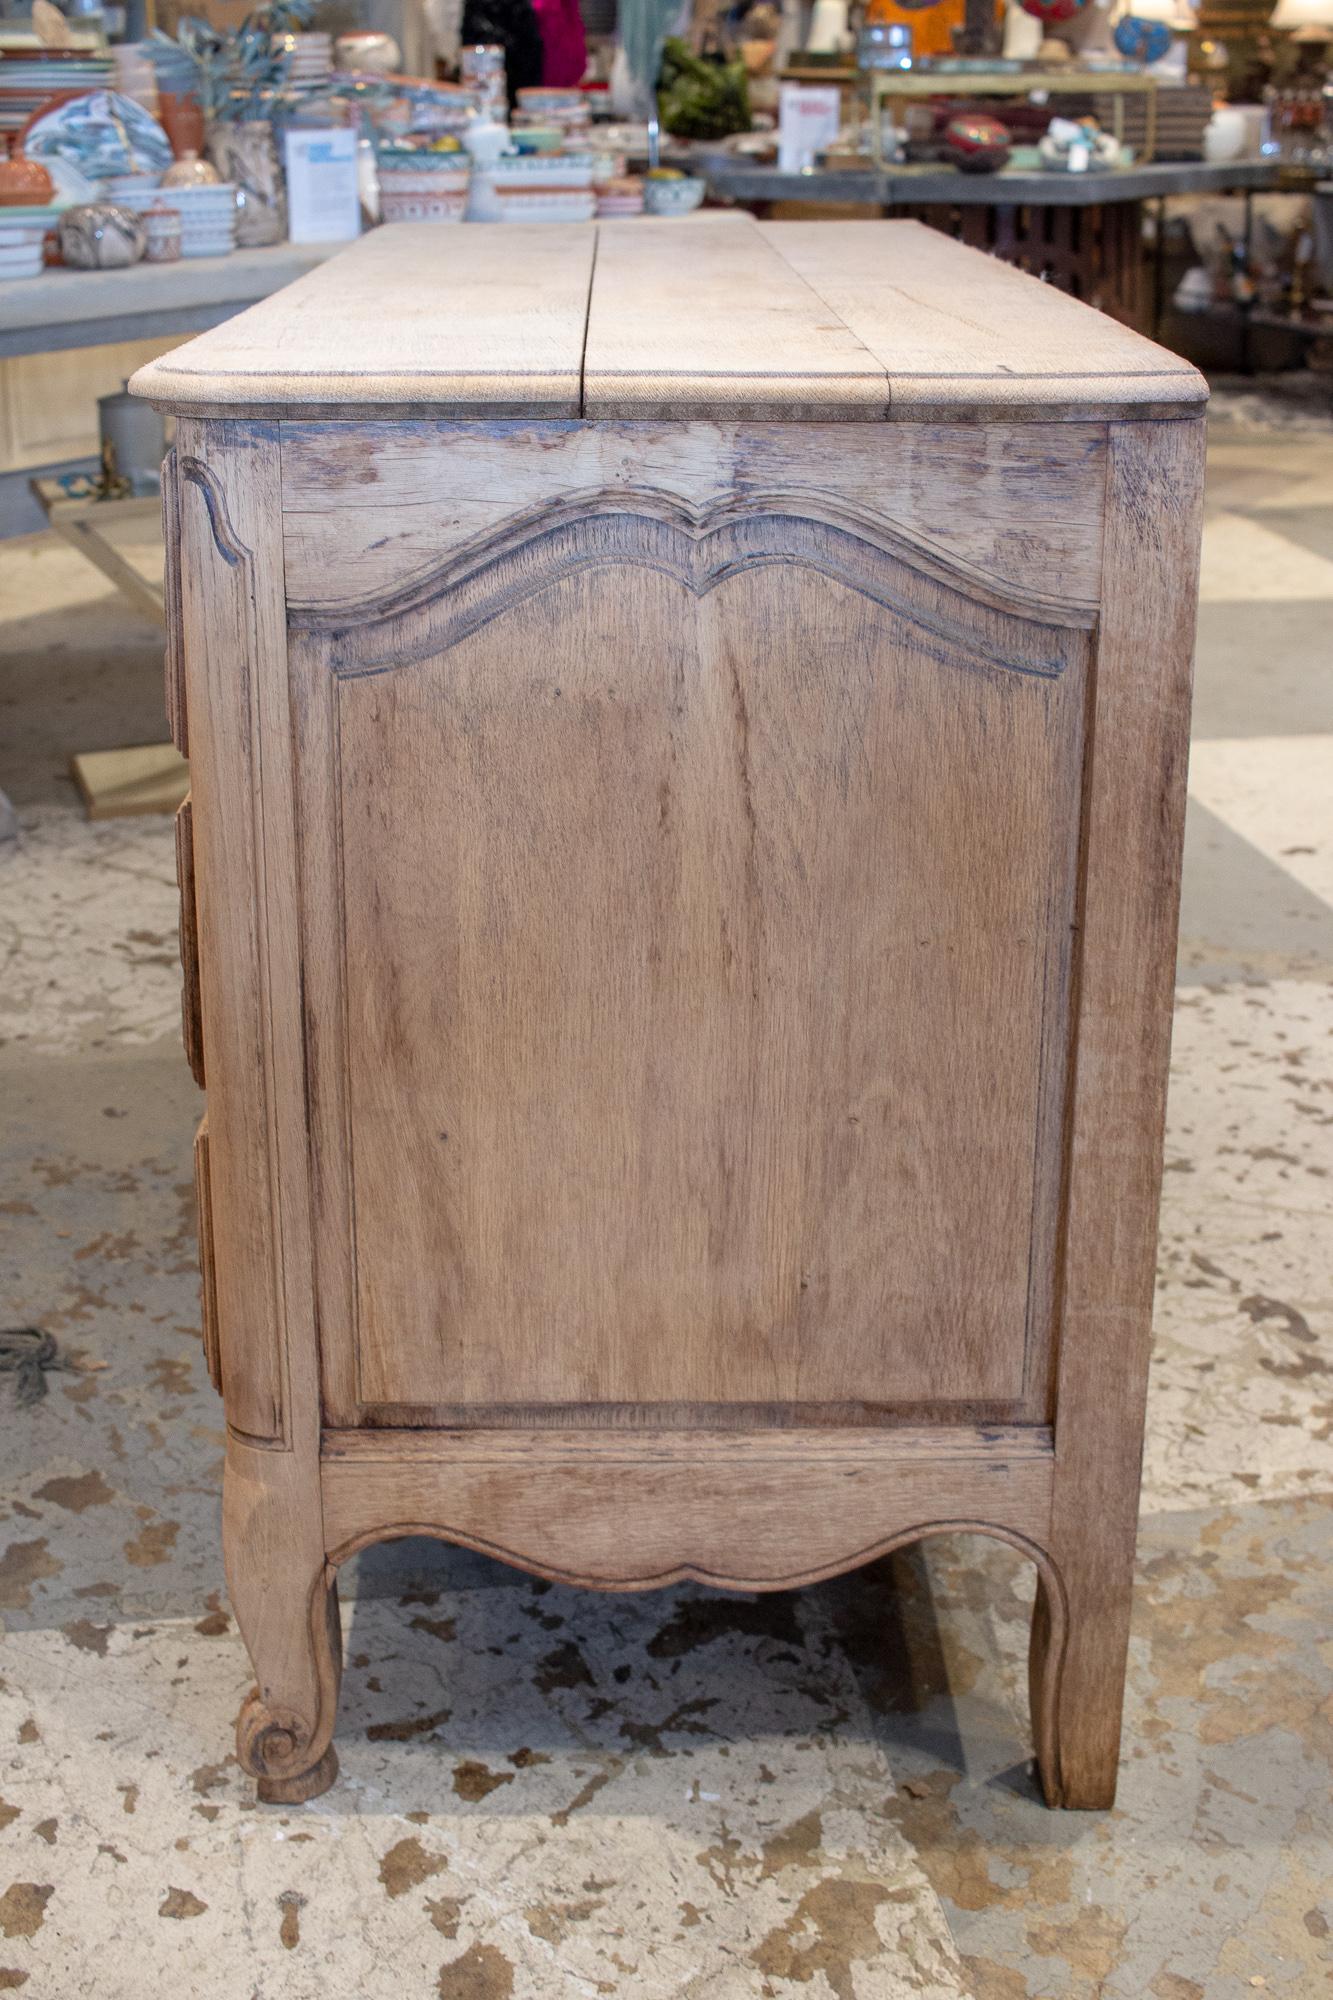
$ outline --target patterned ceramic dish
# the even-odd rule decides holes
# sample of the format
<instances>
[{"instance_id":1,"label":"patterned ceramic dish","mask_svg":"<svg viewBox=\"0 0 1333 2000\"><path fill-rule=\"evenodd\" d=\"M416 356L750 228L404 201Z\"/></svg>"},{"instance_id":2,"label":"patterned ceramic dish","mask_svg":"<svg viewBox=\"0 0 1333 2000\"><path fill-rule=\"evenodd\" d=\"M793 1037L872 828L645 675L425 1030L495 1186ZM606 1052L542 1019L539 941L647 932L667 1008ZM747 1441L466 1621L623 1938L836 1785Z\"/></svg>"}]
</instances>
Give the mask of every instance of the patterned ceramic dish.
<instances>
[{"instance_id":1,"label":"patterned ceramic dish","mask_svg":"<svg viewBox=\"0 0 1333 2000\"><path fill-rule=\"evenodd\" d=\"M683 177L671 180L658 180L646 179L644 183L644 203L647 213L661 217L673 217L684 216L700 206L706 190L706 184L701 177Z\"/></svg>"},{"instance_id":2,"label":"patterned ceramic dish","mask_svg":"<svg viewBox=\"0 0 1333 2000\"><path fill-rule=\"evenodd\" d=\"M118 205L141 217L152 206L166 206L180 217L180 257L191 258L229 255L236 247L237 208L235 183L164 188L122 198Z\"/></svg>"},{"instance_id":3,"label":"patterned ceramic dish","mask_svg":"<svg viewBox=\"0 0 1333 2000\"><path fill-rule=\"evenodd\" d=\"M516 118L511 127L511 140L521 155L544 155L558 152L564 143L565 135L563 128L552 125L525 125Z\"/></svg>"},{"instance_id":4,"label":"patterned ceramic dish","mask_svg":"<svg viewBox=\"0 0 1333 2000\"><path fill-rule=\"evenodd\" d=\"M89 178L102 184L114 177L152 175L159 178L172 163L172 148L163 127L134 100L112 90L97 90L69 98L34 117L24 136L24 147L28 157L46 161L54 156L70 160Z\"/></svg>"},{"instance_id":5,"label":"patterned ceramic dish","mask_svg":"<svg viewBox=\"0 0 1333 2000\"><path fill-rule=\"evenodd\" d=\"M405 222L455 223L464 220L468 197L466 186L456 191L431 190L410 192L397 190L381 183L381 212L384 223Z\"/></svg>"},{"instance_id":6,"label":"patterned ceramic dish","mask_svg":"<svg viewBox=\"0 0 1333 2000\"><path fill-rule=\"evenodd\" d=\"M589 153L552 155L504 156L490 170L497 191L545 189L563 191L592 189L595 157Z\"/></svg>"},{"instance_id":7,"label":"patterned ceramic dish","mask_svg":"<svg viewBox=\"0 0 1333 2000\"><path fill-rule=\"evenodd\" d=\"M107 87L113 72L112 58L90 51L33 48L6 47L0 67L0 134L21 132L53 97Z\"/></svg>"},{"instance_id":8,"label":"patterned ceramic dish","mask_svg":"<svg viewBox=\"0 0 1333 2000\"><path fill-rule=\"evenodd\" d=\"M578 88L536 86L521 88L517 94L517 106L524 115L538 119L565 124L587 122L589 115L588 101Z\"/></svg>"},{"instance_id":9,"label":"patterned ceramic dish","mask_svg":"<svg viewBox=\"0 0 1333 2000\"><path fill-rule=\"evenodd\" d=\"M186 225L234 223L236 212L236 188L234 182L143 190L117 197L116 205L134 213L142 213L160 201L177 211Z\"/></svg>"},{"instance_id":10,"label":"patterned ceramic dish","mask_svg":"<svg viewBox=\"0 0 1333 2000\"><path fill-rule=\"evenodd\" d=\"M180 256L186 258L228 255L235 249L238 214L235 184L221 183L217 185L163 189L123 198L117 205L140 217L155 204L166 205L179 216L181 235Z\"/></svg>"},{"instance_id":11,"label":"patterned ceramic dish","mask_svg":"<svg viewBox=\"0 0 1333 2000\"><path fill-rule=\"evenodd\" d=\"M461 168L453 163L447 171L415 168L381 168L379 176L381 195L406 196L467 194L471 168L465 163Z\"/></svg>"},{"instance_id":12,"label":"patterned ceramic dish","mask_svg":"<svg viewBox=\"0 0 1333 2000\"><path fill-rule=\"evenodd\" d=\"M596 212L596 200L590 189L513 188L497 187L495 192L499 204L501 221L505 223L582 222L592 220Z\"/></svg>"}]
</instances>

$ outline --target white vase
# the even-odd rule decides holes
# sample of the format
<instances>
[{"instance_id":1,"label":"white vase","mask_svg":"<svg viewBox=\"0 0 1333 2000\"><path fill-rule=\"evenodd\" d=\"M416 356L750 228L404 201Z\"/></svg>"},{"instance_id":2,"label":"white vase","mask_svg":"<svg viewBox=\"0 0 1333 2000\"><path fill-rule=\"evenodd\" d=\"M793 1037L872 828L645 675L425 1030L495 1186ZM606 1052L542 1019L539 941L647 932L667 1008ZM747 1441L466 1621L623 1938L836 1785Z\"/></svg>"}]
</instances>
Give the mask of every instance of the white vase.
<instances>
[{"instance_id":1,"label":"white vase","mask_svg":"<svg viewBox=\"0 0 1333 2000\"><path fill-rule=\"evenodd\" d=\"M286 239L287 223L284 181L271 126L264 120L213 124L208 134L207 153L224 180L238 188L236 240L240 247L263 247Z\"/></svg>"},{"instance_id":2,"label":"white vase","mask_svg":"<svg viewBox=\"0 0 1333 2000\"><path fill-rule=\"evenodd\" d=\"M848 24L848 0L814 0L810 28L805 47L808 53L821 54L836 54L848 48L851 40Z\"/></svg>"}]
</instances>

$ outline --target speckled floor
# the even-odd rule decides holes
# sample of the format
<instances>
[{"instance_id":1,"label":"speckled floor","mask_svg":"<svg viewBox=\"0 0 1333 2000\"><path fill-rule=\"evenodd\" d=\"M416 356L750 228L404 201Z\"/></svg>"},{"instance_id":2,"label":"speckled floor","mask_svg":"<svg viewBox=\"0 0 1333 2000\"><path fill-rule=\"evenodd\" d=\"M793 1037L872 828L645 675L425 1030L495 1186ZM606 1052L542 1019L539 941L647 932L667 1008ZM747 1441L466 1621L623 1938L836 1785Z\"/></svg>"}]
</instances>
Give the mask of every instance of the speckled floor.
<instances>
[{"instance_id":1,"label":"speckled floor","mask_svg":"<svg viewBox=\"0 0 1333 2000\"><path fill-rule=\"evenodd\" d=\"M683 1589L618 1600L542 1586L472 1556L414 1542L369 1552L350 1578L339 1785L296 1810L259 1809L229 1753L232 1719L250 1675L222 1590L217 1501L221 1432L199 1349L188 1152L198 1104L179 1050L171 829L153 821L85 825L63 772L66 751L159 737L158 637L50 540L7 545L0 560L0 780L21 808L24 841L0 852L0 1323L50 1329L69 1365L32 1410L0 1402L6 1448L0 1498L0 1989L42 2000L207 1995L213 2000L533 2000L533 1996L705 1996L710 2000L1232 2000L1333 1995L1333 989L1333 436L1246 434L1213 446L1154 1377L1121 1798L1110 1816L1051 1815L1037 1801L1029 1769L1024 1686L1029 1574L995 1542L940 1543L806 1593L752 1600Z\"/></svg>"}]
</instances>

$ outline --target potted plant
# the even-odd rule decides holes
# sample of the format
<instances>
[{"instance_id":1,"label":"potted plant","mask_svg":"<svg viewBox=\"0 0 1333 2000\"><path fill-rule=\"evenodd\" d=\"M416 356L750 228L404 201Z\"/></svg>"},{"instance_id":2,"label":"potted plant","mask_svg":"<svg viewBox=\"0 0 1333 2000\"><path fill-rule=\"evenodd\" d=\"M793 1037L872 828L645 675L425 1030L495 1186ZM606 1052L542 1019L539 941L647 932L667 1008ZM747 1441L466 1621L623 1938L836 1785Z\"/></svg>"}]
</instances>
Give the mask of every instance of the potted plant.
<instances>
[{"instance_id":1,"label":"potted plant","mask_svg":"<svg viewBox=\"0 0 1333 2000\"><path fill-rule=\"evenodd\" d=\"M154 38L187 56L197 76L196 92L206 124L205 150L224 180L238 187L237 243L248 248L274 243L286 237L286 210L282 174L271 122L272 109L285 88L291 59L291 35L308 21L313 0L273 0L255 9L236 30L222 31L196 16L182 16L174 38L154 29Z\"/></svg>"}]
</instances>

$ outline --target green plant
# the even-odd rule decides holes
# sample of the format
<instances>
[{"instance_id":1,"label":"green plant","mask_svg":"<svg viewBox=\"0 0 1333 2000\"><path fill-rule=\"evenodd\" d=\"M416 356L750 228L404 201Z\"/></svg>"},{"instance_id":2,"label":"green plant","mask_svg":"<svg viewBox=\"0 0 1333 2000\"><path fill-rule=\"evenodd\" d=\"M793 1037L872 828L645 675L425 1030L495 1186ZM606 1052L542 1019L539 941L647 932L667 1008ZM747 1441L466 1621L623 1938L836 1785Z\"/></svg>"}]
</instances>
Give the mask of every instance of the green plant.
<instances>
[{"instance_id":1,"label":"green plant","mask_svg":"<svg viewBox=\"0 0 1333 2000\"><path fill-rule=\"evenodd\" d=\"M746 75L742 62L697 55L683 39L672 37L664 43L658 90L659 115L664 130L685 138L714 139L751 128Z\"/></svg>"},{"instance_id":2,"label":"green plant","mask_svg":"<svg viewBox=\"0 0 1333 2000\"><path fill-rule=\"evenodd\" d=\"M308 23L314 0L271 0L248 15L237 30L223 32L196 16L181 16L174 37L154 28L152 39L184 55L193 67L196 78L195 93L208 123L237 122L265 117L286 83L291 59L284 38Z\"/></svg>"}]
</instances>

